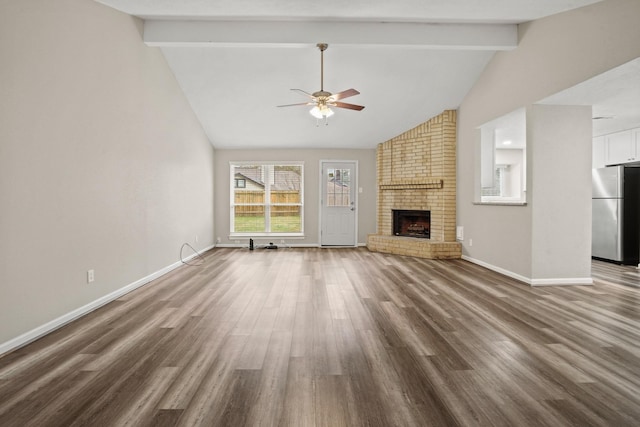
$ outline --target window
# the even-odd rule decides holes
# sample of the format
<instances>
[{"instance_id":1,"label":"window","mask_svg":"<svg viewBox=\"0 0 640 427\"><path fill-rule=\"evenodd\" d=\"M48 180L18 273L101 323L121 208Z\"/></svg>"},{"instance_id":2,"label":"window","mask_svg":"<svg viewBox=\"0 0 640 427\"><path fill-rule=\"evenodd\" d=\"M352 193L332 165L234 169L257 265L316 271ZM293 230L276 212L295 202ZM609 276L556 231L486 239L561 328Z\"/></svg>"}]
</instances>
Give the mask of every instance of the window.
<instances>
[{"instance_id":1,"label":"window","mask_svg":"<svg viewBox=\"0 0 640 427\"><path fill-rule=\"evenodd\" d=\"M303 163L237 163L231 162L230 167L231 181L231 219L230 230L232 236L269 236L274 235L303 236Z\"/></svg>"},{"instance_id":2,"label":"window","mask_svg":"<svg viewBox=\"0 0 640 427\"><path fill-rule=\"evenodd\" d=\"M481 143L479 197L481 203L520 204L526 202L526 114L525 109L520 109L480 126L480 132Z\"/></svg>"},{"instance_id":3,"label":"window","mask_svg":"<svg viewBox=\"0 0 640 427\"><path fill-rule=\"evenodd\" d=\"M347 207L351 205L351 188L350 169L327 169L327 176L328 180L326 190L326 206L343 207Z\"/></svg>"}]
</instances>

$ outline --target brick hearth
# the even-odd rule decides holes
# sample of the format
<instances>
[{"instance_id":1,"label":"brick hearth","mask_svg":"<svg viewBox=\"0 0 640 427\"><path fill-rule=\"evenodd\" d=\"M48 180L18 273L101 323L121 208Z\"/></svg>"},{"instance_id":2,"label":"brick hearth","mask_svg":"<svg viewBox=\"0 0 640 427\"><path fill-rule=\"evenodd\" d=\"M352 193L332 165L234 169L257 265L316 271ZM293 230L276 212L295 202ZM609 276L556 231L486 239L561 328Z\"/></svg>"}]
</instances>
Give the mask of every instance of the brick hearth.
<instances>
[{"instance_id":1,"label":"brick hearth","mask_svg":"<svg viewBox=\"0 0 640 427\"><path fill-rule=\"evenodd\" d=\"M390 140L378 145L377 154L378 196L377 219L377 233L368 236L367 247L373 251L435 259L461 257L461 245L455 240L456 211L456 110L447 110L438 116ZM392 209L423 210L431 210L431 235L429 239L394 236L392 228Z\"/></svg>"}]
</instances>

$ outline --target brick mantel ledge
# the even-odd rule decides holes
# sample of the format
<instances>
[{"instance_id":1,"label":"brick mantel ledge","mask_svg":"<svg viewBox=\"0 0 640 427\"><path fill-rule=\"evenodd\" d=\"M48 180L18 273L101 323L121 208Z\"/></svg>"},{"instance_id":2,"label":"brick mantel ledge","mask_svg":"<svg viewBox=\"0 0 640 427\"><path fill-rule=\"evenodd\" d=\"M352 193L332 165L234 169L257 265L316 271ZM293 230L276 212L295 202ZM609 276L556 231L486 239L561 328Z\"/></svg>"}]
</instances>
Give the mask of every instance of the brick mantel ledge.
<instances>
[{"instance_id":1,"label":"brick mantel ledge","mask_svg":"<svg viewBox=\"0 0 640 427\"><path fill-rule=\"evenodd\" d=\"M440 178L435 178L431 179L425 179L418 181L409 181L395 182L387 184L379 184L379 190L389 190L412 189L439 189L443 188L443 184L444 180Z\"/></svg>"}]
</instances>

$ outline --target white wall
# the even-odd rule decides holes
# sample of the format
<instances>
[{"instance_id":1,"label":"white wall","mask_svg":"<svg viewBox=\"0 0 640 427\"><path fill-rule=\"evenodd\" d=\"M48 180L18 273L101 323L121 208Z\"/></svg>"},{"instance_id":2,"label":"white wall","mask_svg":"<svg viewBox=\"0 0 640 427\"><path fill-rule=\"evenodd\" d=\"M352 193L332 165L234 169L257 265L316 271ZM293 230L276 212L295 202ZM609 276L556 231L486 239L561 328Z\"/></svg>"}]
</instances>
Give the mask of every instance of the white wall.
<instances>
[{"instance_id":1,"label":"white wall","mask_svg":"<svg viewBox=\"0 0 640 427\"><path fill-rule=\"evenodd\" d=\"M213 244L213 149L158 49L144 46L141 21L89 0L20 0L0 3L0 270L0 347L35 329L179 261L179 249L185 241L200 249ZM88 269L95 269L95 283L87 284Z\"/></svg>"},{"instance_id":2,"label":"white wall","mask_svg":"<svg viewBox=\"0 0 640 427\"><path fill-rule=\"evenodd\" d=\"M532 252L532 284L591 283L591 163L592 115L590 106L572 106L532 105L527 112L527 147L534 170L531 179L529 198L532 214L532 232L531 236ZM536 168L535 164L544 166Z\"/></svg>"},{"instance_id":3,"label":"white wall","mask_svg":"<svg viewBox=\"0 0 640 427\"><path fill-rule=\"evenodd\" d=\"M376 154L375 149L365 150L330 150L298 149L296 150L216 150L215 163L215 190L216 198L215 223L216 237L220 236L222 245L235 245L235 240L229 239L230 219L230 181L229 162L236 161L304 161L304 229L305 239L285 240L291 245L319 245L319 208L320 188L319 165L320 160L353 160L358 162L358 185L363 191L358 194L358 244L365 244L367 235L376 232Z\"/></svg>"},{"instance_id":4,"label":"white wall","mask_svg":"<svg viewBox=\"0 0 640 427\"><path fill-rule=\"evenodd\" d=\"M544 98L640 56L640 26L637 21L640 14L640 2L636 0L607 0L600 3L525 24L519 26L519 47L513 51L497 53L460 106L458 118L458 165L459 175L457 196L458 224L465 227L464 256L524 279L537 279L539 272L532 270L532 260L540 254L532 254L532 202L522 207L488 206L474 205L475 177L478 173L479 139L478 126L521 107L527 107ZM533 176L546 173L551 166L528 159L528 172ZM579 174L584 166L567 161L568 174L576 167ZM581 161L588 157L580 153L577 158ZM578 214L585 216L590 214L586 210ZM583 257L582 253L568 255ZM582 185L590 187L590 180ZM473 246L469 245L469 239L473 239ZM527 179L529 190L532 181Z\"/></svg>"}]
</instances>

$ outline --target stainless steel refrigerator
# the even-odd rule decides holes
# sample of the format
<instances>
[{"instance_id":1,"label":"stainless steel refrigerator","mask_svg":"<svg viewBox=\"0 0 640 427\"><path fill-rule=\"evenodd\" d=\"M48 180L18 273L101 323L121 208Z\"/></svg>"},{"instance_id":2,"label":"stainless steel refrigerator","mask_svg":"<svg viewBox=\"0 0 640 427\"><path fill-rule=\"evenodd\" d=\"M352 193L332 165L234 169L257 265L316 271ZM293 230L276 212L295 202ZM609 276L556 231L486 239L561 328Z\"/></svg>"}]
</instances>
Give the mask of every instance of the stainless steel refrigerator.
<instances>
[{"instance_id":1,"label":"stainless steel refrigerator","mask_svg":"<svg viewBox=\"0 0 640 427\"><path fill-rule=\"evenodd\" d=\"M592 257L622 264L639 264L640 232L640 167L611 166L592 170Z\"/></svg>"}]
</instances>

